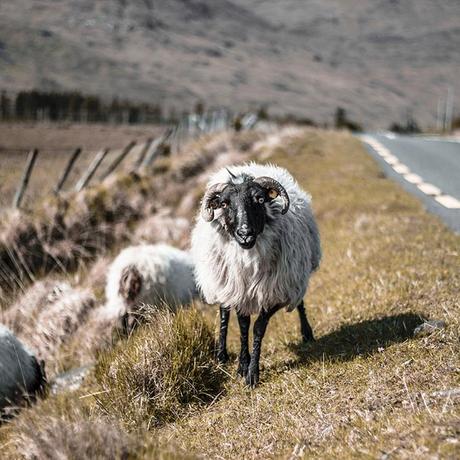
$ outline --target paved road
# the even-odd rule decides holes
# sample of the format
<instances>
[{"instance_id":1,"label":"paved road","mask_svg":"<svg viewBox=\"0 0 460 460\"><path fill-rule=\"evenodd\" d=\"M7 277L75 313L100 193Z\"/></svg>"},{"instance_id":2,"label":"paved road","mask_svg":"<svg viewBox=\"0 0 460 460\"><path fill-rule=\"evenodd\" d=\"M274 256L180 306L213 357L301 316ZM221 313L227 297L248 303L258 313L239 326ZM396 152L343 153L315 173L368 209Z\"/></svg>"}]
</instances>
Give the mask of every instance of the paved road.
<instances>
[{"instance_id":1,"label":"paved road","mask_svg":"<svg viewBox=\"0 0 460 460\"><path fill-rule=\"evenodd\" d=\"M407 190L421 199L429 211L438 215L455 232L460 233L460 141L429 137L401 136L392 134L370 133L361 136L361 137L372 156L376 158L386 174L391 178L399 182Z\"/></svg>"}]
</instances>

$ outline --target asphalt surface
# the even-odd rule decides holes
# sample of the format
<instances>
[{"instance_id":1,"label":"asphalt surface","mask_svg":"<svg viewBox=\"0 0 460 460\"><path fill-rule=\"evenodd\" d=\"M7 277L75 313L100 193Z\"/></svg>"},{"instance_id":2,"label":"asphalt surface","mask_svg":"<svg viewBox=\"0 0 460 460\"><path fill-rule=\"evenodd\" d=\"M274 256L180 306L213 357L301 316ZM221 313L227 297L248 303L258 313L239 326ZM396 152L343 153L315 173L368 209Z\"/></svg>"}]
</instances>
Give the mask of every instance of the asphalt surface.
<instances>
[{"instance_id":1,"label":"asphalt surface","mask_svg":"<svg viewBox=\"0 0 460 460\"><path fill-rule=\"evenodd\" d=\"M391 133L369 133L360 136L369 152L378 162L387 176L401 184L404 188L419 198L424 204L427 210L437 215L455 232L460 233L460 141L432 137L410 136L402 136Z\"/></svg>"}]
</instances>

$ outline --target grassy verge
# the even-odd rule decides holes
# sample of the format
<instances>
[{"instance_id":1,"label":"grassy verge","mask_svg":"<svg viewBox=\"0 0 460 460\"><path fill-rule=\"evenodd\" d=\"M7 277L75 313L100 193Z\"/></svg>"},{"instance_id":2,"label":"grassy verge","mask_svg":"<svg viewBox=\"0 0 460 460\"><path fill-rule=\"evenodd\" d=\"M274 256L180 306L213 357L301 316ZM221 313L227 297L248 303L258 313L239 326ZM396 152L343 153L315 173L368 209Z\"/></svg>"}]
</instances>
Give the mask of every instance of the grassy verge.
<instances>
[{"instance_id":1,"label":"grassy verge","mask_svg":"<svg viewBox=\"0 0 460 460\"><path fill-rule=\"evenodd\" d=\"M312 281L307 298L308 313L318 340L308 348L299 346L297 316L281 312L273 318L264 344L262 384L255 392L247 391L239 381L231 381L227 386L227 393L211 408L182 421L164 427L161 431L164 440L172 438L179 440L184 449L213 457L233 458L244 454L247 458L286 457L293 455L322 458L379 457L386 454L406 458L435 455L447 457L458 454L459 417L458 400L434 396L437 391L459 386L460 351L459 344L459 237L452 234L434 217L426 213L418 202L382 175L374 161L365 153L359 141L346 134L311 131L302 138L278 148L268 160L288 168L305 188L312 193L323 241L324 257L321 269ZM422 317L446 320L447 329L421 339L412 339L412 331ZM237 325L233 322L231 330L231 351L237 353Z\"/></svg>"},{"instance_id":2,"label":"grassy verge","mask_svg":"<svg viewBox=\"0 0 460 460\"><path fill-rule=\"evenodd\" d=\"M308 346L300 345L297 315L282 312L274 316L264 342L262 384L254 391L248 390L236 375L236 361L228 365L226 378L209 364L211 338L203 325L217 322L217 308L202 306L203 318L194 311L181 313L185 316L144 327L130 340L119 344L112 353L101 357L97 379L82 392L104 394L80 399L76 394L67 394L72 406L55 415L71 428L76 417L98 425L92 431L84 453L93 452L99 456L101 440L117 437L115 458L126 454L143 458L158 458L176 454L216 458L377 458L457 458L460 452L459 397L445 391L459 387L460 357L460 293L459 238L447 230L436 218L426 213L418 202L382 175L374 161L367 155L359 141L347 134L311 130L278 145L258 149L261 158L288 168L311 194L322 236L324 255L322 266L313 279L306 299L307 311L318 341ZM47 415L53 416L54 397L21 414L19 418L0 434L0 449L24 439L37 443L33 436L27 439L23 422L41 414L42 420L34 426L47 426ZM413 337L413 330L425 318L444 320L448 327L421 338ZM146 375L136 373L145 358L153 368L147 374L155 376L165 372L173 379L149 381ZM229 339L230 350L235 361L239 343L236 320L232 318ZM67 432L53 440L57 444L68 438ZM114 418L113 431L103 434ZM195 345L205 346L202 356Z\"/></svg>"}]
</instances>

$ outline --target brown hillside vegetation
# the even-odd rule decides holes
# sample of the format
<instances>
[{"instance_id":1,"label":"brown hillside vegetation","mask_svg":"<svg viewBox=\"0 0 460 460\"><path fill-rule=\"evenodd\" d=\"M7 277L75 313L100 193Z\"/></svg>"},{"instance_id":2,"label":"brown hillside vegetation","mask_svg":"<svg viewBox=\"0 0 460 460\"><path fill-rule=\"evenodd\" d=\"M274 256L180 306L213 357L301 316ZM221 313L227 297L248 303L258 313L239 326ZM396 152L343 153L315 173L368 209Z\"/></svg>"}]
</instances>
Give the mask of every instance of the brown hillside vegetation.
<instances>
[{"instance_id":1,"label":"brown hillside vegetation","mask_svg":"<svg viewBox=\"0 0 460 460\"><path fill-rule=\"evenodd\" d=\"M369 128L386 127L393 121L406 121L408 108L422 125L434 126L438 100L451 85L456 95L460 92L458 73L460 55L458 51L460 8L459 0L328 0L198 0L138 1L106 0L102 2L63 0L42 0L38 3L25 0L0 3L0 87L12 91L35 88L43 90L79 90L86 93L158 103L165 109L190 110L199 99L211 105L226 105L245 111L250 106L268 105L271 112L295 114L322 122L331 122L337 106L345 107L353 119Z\"/></svg>"},{"instance_id":2,"label":"brown hillside vegetation","mask_svg":"<svg viewBox=\"0 0 460 460\"><path fill-rule=\"evenodd\" d=\"M93 182L97 181L100 173L104 171L113 159L114 155L131 140L135 140L140 144L148 138L157 136L163 131L163 127L147 125L129 126L116 126L108 124L46 123L20 123L6 122L0 124L0 211L5 207L10 206L26 164L27 153L36 147L39 151L39 155L31 177L24 205L36 205L38 198L42 198L51 192L56 185L70 156L77 147L82 148L82 152L66 183L65 190L72 189L77 181L86 170L98 150L105 148L110 148L112 153L107 156ZM130 156L136 158L136 148Z\"/></svg>"},{"instance_id":3,"label":"brown hillside vegetation","mask_svg":"<svg viewBox=\"0 0 460 460\"><path fill-rule=\"evenodd\" d=\"M209 457L218 458L459 458L460 450L459 374L460 370L460 267L458 250L460 239L424 210L420 203L382 175L374 161L365 152L359 141L346 133L306 130L272 134L269 139L259 134L260 142L245 144L247 155L287 167L311 194L322 237L324 256L321 268L313 278L305 302L317 341L306 346L300 344L297 315L280 312L271 321L264 343L262 383L254 390L249 390L235 374L239 339L235 317L230 326L230 350L233 360L229 366L219 367L212 358L212 332L217 326L217 308L200 304L175 316L168 312L156 312L132 337L120 339L114 349L99 356L96 371L80 390L40 402L0 429L0 449L13 458L58 458L63 451L74 458L122 458L128 454L135 458ZM414 329L426 319L445 320L446 327L425 335L414 335ZM188 192L195 195L202 187L198 182Z\"/></svg>"}]
</instances>

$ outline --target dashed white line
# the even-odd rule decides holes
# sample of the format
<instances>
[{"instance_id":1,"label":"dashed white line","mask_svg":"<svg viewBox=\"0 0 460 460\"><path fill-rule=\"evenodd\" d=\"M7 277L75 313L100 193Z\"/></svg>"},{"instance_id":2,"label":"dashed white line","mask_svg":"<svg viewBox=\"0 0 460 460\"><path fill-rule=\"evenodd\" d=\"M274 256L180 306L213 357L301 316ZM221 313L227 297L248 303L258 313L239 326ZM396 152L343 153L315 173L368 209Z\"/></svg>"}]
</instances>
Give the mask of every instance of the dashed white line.
<instances>
[{"instance_id":1,"label":"dashed white line","mask_svg":"<svg viewBox=\"0 0 460 460\"><path fill-rule=\"evenodd\" d=\"M393 155L388 155L384 157L383 156L384 161L391 165L395 165L400 163L398 158Z\"/></svg>"},{"instance_id":2,"label":"dashed white line","mask_svg":"<svg viewBox=\"0 0 460 460\"><path fill-rule=\"evenodd\" d=\"M423 182L423 179L418 175L414 173L408 173L403 175L404 179L410 183L415 184L419 184Z\"/></svg>"},{"instance_id":3,"label":"dashed white line","mask_svg":"<svg viewBox=\"0 0 460 460\"><path fill-rule=\"evenodd\" d=\"M418 189L427 195L432 196L441 205L449 209L460 209L460 201L454 197L442 193L440 189L434 185L423 181L422 177L414 173L412 173L408 167L400 162L398 158L392 154L390 150L374 138L370 136L365 135L361 137L362 141L371 146L393 169L396 173L401 174L406 181L417 186ZM447 142L459 142L454 140L447 140ZM436 139L425 138L425 140L434 140ZM387 137L391 139L391 137L387 135Z\"/></svg>"},{"instance_id":4,"label":"dashed white line","mask_svg":"<svg viewBox=\"0 0 460 460\"><path fill-rule=\"evenodd\" d=\"M447 208L452 209L460 209L460 201L453 197L448 195L442 195L435 197L435 200L442 205Z\"/></svg>"},{"instance_id":5,"label":"dashed white line","mask_svg":"<svg viewBox=\"0 0 460 460\"><path fill-rule=\"evenodd\" d=\"M393 170L399 174L406 175L410 173L410 171L408 167L406 165L399 163L400 164L393 165Z\"/></svg>"},{"instance_id":6,"label":"dashed white line","mask_svg":"<svg viewBox=\"0 0 460 460\"><path fill-rule=\"evenodd\" d=\"M417 185L418 188L424 193L431 196L438 196L442 194L441 190L437 187L429 183L422 183Z\"/></svg>"}]
</instances>

